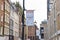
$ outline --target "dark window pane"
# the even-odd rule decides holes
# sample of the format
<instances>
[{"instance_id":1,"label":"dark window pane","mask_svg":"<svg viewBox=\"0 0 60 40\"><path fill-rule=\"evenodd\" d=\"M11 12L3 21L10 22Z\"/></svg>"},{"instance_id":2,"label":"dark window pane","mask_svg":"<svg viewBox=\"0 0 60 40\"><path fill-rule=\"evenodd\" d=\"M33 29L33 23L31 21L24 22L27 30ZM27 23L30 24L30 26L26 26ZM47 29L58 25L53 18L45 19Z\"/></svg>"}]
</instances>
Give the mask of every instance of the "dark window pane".
<instances>
[{"instance_id":1,"label":"dark window pane","mask_svg":"<svg viewBox=\"0 0 60 40\"><path fill-rule=\"evenodd\" d=\"M10 19L10 29L14 30L13 29L13 21L14 20Z\"/></svg>"},{"instance_id":2,"label":"dark window pane","mask_svg":"<svg viewBox=\"0 0 60 40\"><path fill-rule=\"evenodd\" d=\"M9 40L14 40L14 37L10 35L9 36Z\"/></svg>"},{"instance_id":3,"label":"dark window pane","mask_svg":"<svg viewBox=\"0 0 60 40\"><path fill-rule=\"evenodd\" d=\"M41 38L43 39L44 38L44 34L41 34Z\"/></svg>"},{"instance_id":4,"label":"dark window pane","mask_svg":"<svg viewBox=\"0 0 60 40\"><path fill-rule=\"evenodd\" d=\"M9 34L12 35L13 35L13 30L9 30Z\"/></svg>"}]
</instances>

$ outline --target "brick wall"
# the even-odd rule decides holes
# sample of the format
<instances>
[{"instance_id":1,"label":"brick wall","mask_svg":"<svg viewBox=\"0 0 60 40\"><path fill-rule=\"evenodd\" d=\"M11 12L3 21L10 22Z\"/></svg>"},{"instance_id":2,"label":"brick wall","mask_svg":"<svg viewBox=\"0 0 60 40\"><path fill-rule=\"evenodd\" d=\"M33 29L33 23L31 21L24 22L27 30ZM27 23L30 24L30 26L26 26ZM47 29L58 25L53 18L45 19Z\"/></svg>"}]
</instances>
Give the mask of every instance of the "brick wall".
<instances>
[{"instance_id":1,"label":"brick wall","mask_svg":"<svg viewBox=\"0 0 60 40\"><path fill-rule=\"evenodd\" d=\"M35 40L35 26L28 26L28 38L31 40Z\"/></svg>"},{"instance_id":2,"label":"brick wall","mask_svg":"<svg viewBox=\"0 0 60 40\"><path fill-rule=\"evenodd\" d=\"M28 26L28 36L35 36L35 27L34 26L30 26L29 28Z\"/></svg>"}]
</instances>

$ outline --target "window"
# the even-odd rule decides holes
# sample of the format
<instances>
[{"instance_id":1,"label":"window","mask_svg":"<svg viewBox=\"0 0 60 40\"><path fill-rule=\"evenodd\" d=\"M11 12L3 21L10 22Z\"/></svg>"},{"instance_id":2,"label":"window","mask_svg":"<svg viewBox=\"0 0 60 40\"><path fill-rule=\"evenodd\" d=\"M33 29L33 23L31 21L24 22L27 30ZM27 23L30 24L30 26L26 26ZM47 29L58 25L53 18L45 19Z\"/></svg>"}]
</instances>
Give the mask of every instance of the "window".
<instances>
[{"instance_id":1,"label":"window","mask_svg":"<svg viewBox=\"0 0 60 40\"><path fill-rule=\"evenodd\" d=\"M44 34L41 34L41 38L44 39Z\"/></svg>"},{"instance_id":2,"label":"window","mask_svg":"<svg viewBox=\"0 0 60 40\"><path fill-rule=\"evenodd\" d=\"M3 27L0 26L0 35L4 34L3 33Z\"/></svg>"},{"instance_id":3,"label":"window","mask_svg":"<svg viewBox=\"0 0 60 40\"><path fill-rule=\"evenodd\" d=\"M0 18L0 23L1 21L1 16Z\"/></svg>"},{"instance_id":4,"label":"window","mask_svg":"<svg viewBox=\"0 0 60 40\"><path fill-rule=\"evenodd\" d=\"M4 21L3 20L3 16L0 16L0 22Z\"/></svg>"},{"instance_id":5,"label":"window","mask_svg":"<svg viewBox=\"0 0 60 40\"><path fill-rule=\"evenodd\" d=\"M3 16L1 16L1 21L3 21Z\"/></svg>"},{"instance_id":6,"label":"window","mask_svg":"<svg viewBox=\"0 0 60 40\"><path fill-rule=\"evenodd\" d=\"M19 37L19 32L14 31L14 36Z\"/></svg>"},{"instance_id":7,"label":"window","mask_svg":"<svg viewBox=\"0 0 60 40\"><path fill-rule=\"evenodd\" d=\"M1 11L1 7L0 5L0 9Z\"/></svg>"},{"instance_id":8,"label":"window","mask_svg":"<svg viewBox=\"0 0 60 40\"><path fill-rule=\"evenodd\" d=\"M50 12L53 8L53 3L49 3L49 10Z\"/></svg>"},{"instance_id":9,"label":"window","mask_svg":"<svg viewBox=\"0 0 60 40\"><path fill-rule=\"evenodd\" d=\"M3 10L3 5L1 5L1 10Z\"/></svg>"},{"instance_id":10,"label":"window","mask_svg":"<svg viewBox=\"0 0 60 40\"><path fill-rule=\"evenodd\" d=\"M40 33L41 35L44 31L44 27L41 27L40 29Z\"/></svg>"},{"instance_id":11,"label":"window","mask_svg":"<svg viewBox=\"0 0 60 40\"><path fill-rule=\"evenodd\" d=\"M9 30L9 35L13 35L13 30Z\"/></svg>"},{"instance_id":12,"label":"window","mask_svg":"<svg viewBox=\"0 0 60 40\"><path fill-rule=\"evenodd\" d=\"M8 3L6 1L5 6L5 11L6 9L9 13L10 11L10 7Z\"/></svg>"},{"instance_id":13,"label":"window","mask_svg":"<svg viewBox=\"0 0 60 40\"><path fill-rule=\"evenodd\" d=\"M5 27L4 29L4 33L5 35L9 35L9 28Z\"/></svg>"},{"instance_id":14,"label":"window","mask_svg":"<svg viewBox=\"0 0 60 40\"><path fill-rule=\"evenodd\" d=\"M8 16L5 12L5 22L9 23L9 14Z\"/></svg>"},{"instance_id":15,"label":"window","mask_svg":"<svg viewBox=\"0 0 60 40\"><path fill-rule=\"evenodd\" d=\"M54 31L56 32L56 21L54 21L54 28L55 30Z\"/></svg>"},{"instance_id":16,"label":"window","mask_svg":"<svg viewBox=\"0 0 60 40\"><path fill-rule=\"evenodd\" d=\"M44 29L42 26L41 29Z\"/></svg>"},{"instance_id":17,"label":"window","mask_svg":"<svg viewBox=\"0 0 60 40\"><path fill-rule=\"evenodd\" d=\"M0 4L0 10L3 10L3 4Z\"/></svg>"},{"instance_id":18,"label":"window","mask_svg":"<svg viewBox=\"0 0 60 40\"><path fill-rule=\"evenodd\" d=\"M14 40L14 36L10 35L9 36L9 40Z\"/></svg>"},{"instance_id":19,"label":"window","mask_svg":"<svg viewBox=\"0 0 60 40\"><path fill-rule=\"evenodd\" d=\"M0 5L0 9L1 11L1 7Z\"/></svg>"},{"instance_id":20,"label":"window","mask_svg":"<svg viewBox=\"0 0 60 40\"><path fill-rule=\"evenodd\" d=\"M13 21L14 20L10 19L10 29L13 30Z\"/></svg>"}]
</instances>

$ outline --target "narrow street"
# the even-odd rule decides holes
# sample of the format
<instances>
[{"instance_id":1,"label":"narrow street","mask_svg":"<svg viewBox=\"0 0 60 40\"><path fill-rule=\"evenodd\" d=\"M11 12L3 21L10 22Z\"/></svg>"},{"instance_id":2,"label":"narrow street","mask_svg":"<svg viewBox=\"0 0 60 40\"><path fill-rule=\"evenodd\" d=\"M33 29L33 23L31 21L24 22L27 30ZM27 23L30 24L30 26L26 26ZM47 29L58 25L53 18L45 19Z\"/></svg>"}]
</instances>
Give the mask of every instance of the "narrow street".
<instances>
[{"instance_id":1,"label":"narrow street","mask_svg":"<svg viewBox=\"0 0 60 40\"><path fill-rule=\"evenodd\" d=\"M0 40L60 40L60 0L0 0Z\"/></svg>"}]
</instances>

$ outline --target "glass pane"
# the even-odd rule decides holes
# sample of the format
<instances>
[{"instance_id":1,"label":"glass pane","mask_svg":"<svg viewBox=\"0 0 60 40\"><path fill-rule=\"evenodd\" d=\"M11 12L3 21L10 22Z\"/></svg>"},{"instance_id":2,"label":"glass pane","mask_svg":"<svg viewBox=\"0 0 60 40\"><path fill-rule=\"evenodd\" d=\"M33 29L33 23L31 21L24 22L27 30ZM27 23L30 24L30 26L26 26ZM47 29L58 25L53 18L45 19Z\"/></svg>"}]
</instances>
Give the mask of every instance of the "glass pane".
<instances>
[{"instance_id":1,"label":"glass pane","mask_svg":"<svg viewBox=\"0 0 60 40\"><path fill-rule=\"evenodd\" d=\"M9 30L9 32L10 34L8 35L13 35L13 30Z\"/></svg>"},{"instance_id":2,"label":"glass pane","mask_svg":"<svg viewBox=\"0 0 60 40\"><path fill-rule=\"evenodd\" d=\"M4 33L5 35L9 35L9 30L6 26L4 29Z\"/></svg>"},{"instance_id":3,"label":"glass pane","mask_svg":"<svg viewBox=\"0 0 60 40\"><path fill-rule=\"evenodd\" d=\"M3 33L3 27L0 26L0 35L4 34Z\"/></svg>"},{"instance_id":4,"label":"glass pane","mask_svg":"<svg viewBox=\"0 0 60 40\"><path fill-rule=\"evenodd\" d=\"M13 30L13 21L14 20L10 19L10 29Z\"/></svg>"},{"instance_id":5,"label":"glass pane","mask_svg":"<svg viewBox=\"0 0 60 40\"><path fill-rule=\"evenodd\" d=\"M1 21L3 21L3 16L1 16Z\"/></svg>"}]
</instances>

